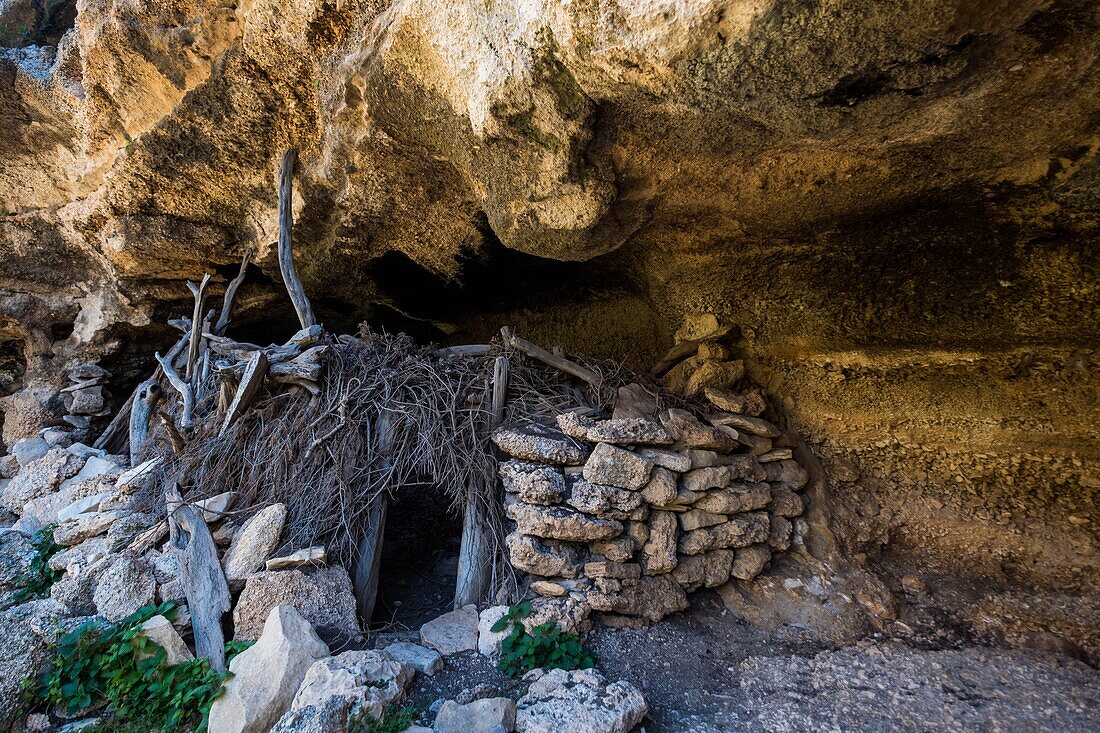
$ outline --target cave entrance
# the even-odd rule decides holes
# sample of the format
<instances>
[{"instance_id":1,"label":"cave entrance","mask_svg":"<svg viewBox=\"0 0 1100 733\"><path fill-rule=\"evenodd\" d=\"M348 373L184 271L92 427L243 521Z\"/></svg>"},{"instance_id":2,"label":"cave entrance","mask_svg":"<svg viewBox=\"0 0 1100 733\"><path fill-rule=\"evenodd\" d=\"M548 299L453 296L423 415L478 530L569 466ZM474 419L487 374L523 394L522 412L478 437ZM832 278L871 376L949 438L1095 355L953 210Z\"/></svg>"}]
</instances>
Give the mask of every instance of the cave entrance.
<instances>
[{"instance_id":1,"label":"cave entrance","mask_svg":"<svg viewBox=\"0 0 1100 733\"><path fill-rule=\"evenodd\" d=\"M451 609L454 601L462 523L462 519L452 508L450 499L440 486L433 484L402 486L396 498L390 501L383 535L378 592L371 624L373 630L414 629Z\"/></svg>"}]
</instances>

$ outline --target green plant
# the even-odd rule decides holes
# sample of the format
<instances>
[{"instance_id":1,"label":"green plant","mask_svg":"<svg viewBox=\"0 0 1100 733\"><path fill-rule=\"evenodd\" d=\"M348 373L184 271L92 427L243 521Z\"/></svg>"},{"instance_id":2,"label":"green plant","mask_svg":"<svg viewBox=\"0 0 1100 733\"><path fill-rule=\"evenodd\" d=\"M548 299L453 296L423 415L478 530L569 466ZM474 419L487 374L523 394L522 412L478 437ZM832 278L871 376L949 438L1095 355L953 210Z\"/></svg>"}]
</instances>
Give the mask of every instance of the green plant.
<instances>
[{"instance_id":1,"label":"green plant","mask_svg":"<svg viewBox=\"0 0 1100 733\"><path fill-rule=\"evenodd\" d=\"M117 624L104 627L90 621L62 637L55 644L56 656L42 675L28 685L27 696L32 703L61 706L69 715L102 704L106 704L106 716L111 722L104 730L132 730L140 728L149 731L205 730L210 706L221 693L226 676L213 671L206 659L197 659L173 665L166 664L166 651L140 632L142 624L154 615L163 615L170 619L178 612L173 602L157 606L146 606Z\"/></svg>"},{"instance_id":2,"label":"green plant","mask_svg":"<svg viewBox=\"0 0 1100 733\"><path fill-rule=\"evenodd\" d=\"M385 710L380 721L367 714L363 713L355 716L349 723L348 729L350 733L401 733L414 724L421 712L419 708L411 707L391 708Z\"/></svg>"},{"instance_id":3,"label":"green plant","mask_svg":"<svg viewBox=\"0 0 1100 733\"><path fill-rule=\"evenodd\" d=\"M50 524L36 532L31 540L34 554L30 564L29 574L24 585L15 591L13 598L15 603L21 603L49 595L50 589L63 573L49 567L49 560L63 548L55 542L53 534L55 524Z\"/></svg>"},{"instance_id":4,"label":"green plant","mask_svg":"<svg viewBox=\"0 0 1100 733\"><path fill-rule=\"evenodd\" d=\"M490 629L498 634L511 626L511 630L503 642L498 668L509 676L516 677L536 668L569 670L591 668L596 661L577 634L564 631L553 622L547 622L536 626L528 631L522 622L532 612L532 603L526 602L512 606Z\"/></svg>"},{"instance_id":5,"label":"green plant","mask_svg":"<svg viewBox=\"0 0 1100 733\"><path fill-rule=\"evenodd\" d=\"M226 658L226 665L228 665L236 655L246 650L256 643L252 640L231 640L226 642L225 646Z\"/></svg>"}]
</instances>

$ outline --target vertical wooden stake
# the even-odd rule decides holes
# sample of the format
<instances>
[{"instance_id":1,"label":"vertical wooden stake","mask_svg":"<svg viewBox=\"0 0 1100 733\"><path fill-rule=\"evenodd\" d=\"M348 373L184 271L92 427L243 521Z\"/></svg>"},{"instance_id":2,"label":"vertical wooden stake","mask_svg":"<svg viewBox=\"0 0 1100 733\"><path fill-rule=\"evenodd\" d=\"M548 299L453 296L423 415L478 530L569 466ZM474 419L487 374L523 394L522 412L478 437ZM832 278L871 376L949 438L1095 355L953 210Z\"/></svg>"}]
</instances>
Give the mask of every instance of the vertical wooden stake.
<instances>
[{"instance_id":1,"label":"vertical wooden stake","mask_svg":"<svg viewBox=\"0 0 1100 733\"><path fill-rule=\"evenodd\" d=\"M472 478L467 488L467 501L464 511L454 605L456 609L466 605L480 603L490 589L493 565L489 524L487 520L488 508L483 502L485 498L480 495ZM494 364L492 414L492 427L499 425L503 418L509 375L509 363L506 356L498 356Z\"/></svg>"}]
</instances>

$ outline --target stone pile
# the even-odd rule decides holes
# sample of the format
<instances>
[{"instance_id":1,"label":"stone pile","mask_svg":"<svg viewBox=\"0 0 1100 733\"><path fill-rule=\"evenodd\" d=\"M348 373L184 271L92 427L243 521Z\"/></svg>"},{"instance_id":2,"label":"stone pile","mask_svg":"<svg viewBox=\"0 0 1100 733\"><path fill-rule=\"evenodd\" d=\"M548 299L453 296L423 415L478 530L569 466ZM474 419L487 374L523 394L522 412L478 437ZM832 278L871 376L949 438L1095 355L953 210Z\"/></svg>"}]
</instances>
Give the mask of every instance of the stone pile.
<instances>
[{"instance_id":1,"label":"stone pile","mask_svg":"<svg viewBox=\"0 0 1100 733\"><path fill-rule=\"evenodd\" d=\"M760 416L766 404L758 393L740 395L709 389L705 391L714 409L702 419L684 409L666 409L657 418L625 417L597 420L573 411L558 416L556 426L532 425L497 430L492 437L498 448L512 457L498 468L504 486L506 515L516 526L506 539L511 565L531 577L530 590L537 596L529 625L553 619L569 630L582 629L593 610L610 623L633 623L640 619L656 620L688 607L687 593L702 587L718 587L732 580L749 581L762 571L774 554L787 550L796 531L792 523L803 511L803 501L797 492L807 485L809 474L793 459L791 449L774 445L781 431Z\"/></svg>"},{"instance_id":2,"label":"stone pile","mask_svg":"<svg viewBox=\"0 0 1100 733\"><path fill-rule=\"evenodd\" d=\"M70 385L62 389L61 393L67 397L68 413L63 419L74 428L74 432L82 439L87 436L93 417L101 417L110 413L103 390L111 374L101 366L89 363L79 365L69 372Z\"/></svg>"}]
</instances>

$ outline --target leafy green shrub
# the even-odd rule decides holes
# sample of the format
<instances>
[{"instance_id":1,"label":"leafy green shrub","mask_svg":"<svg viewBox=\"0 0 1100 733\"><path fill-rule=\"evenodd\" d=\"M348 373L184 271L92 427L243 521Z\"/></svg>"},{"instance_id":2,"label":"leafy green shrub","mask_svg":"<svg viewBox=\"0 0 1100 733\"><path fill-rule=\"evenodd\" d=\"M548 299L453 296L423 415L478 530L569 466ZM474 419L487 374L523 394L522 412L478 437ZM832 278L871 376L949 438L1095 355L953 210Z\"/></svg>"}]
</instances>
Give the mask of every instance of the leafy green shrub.
<instances>
[{"instance_id":1,"label":"leafy green shrub","mask_svg":"<svg viewBox=\"0 0 1100 733\"><path fill-rule=\"evenodd\" d=\"M534 627L528 632L521 621L532 612L532 603L525 602L509 608L508 612L492 626L491 631L498 633L511 626L511 630L503 642L498 668L509 676L516 677L536 668L573 670L594 667L595 659L577 634L564 631L551 621Z\"/></svg>"},{"instance_id":2,"label":"leafy green shrub","mask_svg":"<svg viewBox=\"0 0 1100 733\"><path fill-rule=\"evenodd\" d=\"M141 634L141 624L157 614L172 619L178 611L172 602L157 606L146 606L117 624L105 627L90 622L61 637L55 645L56 656L44 673L30 684L27 691L30 703L58 705L70 715L104 703L111 725L104 730L127 730L143 728L147 731L205 730L210 706L221 693L227 675L221 675L210 668L208 660L198 659L167 666L165 649Z\"/></svg>"},{"instance_id":3,"label":"leafy green shrub","mask_svg":"<svg viewBox=\"0 0 1100 733\"><path fill-rule=\"evenodd\" d=\"M34 533L31 543L35 553L30 564L30 571L23 586L16 590L13 599L16 604L48 596L52 586L60 577L64 573L50 569L49 560L63 548L55 542L53 531L56 525L51 524Z\"/></svg>"},{"instance_id":4,"label":"leafy green shrub","mask_svg":"<svg viewBox=\"0 0 1100 733\"><path fill-rule=\"evenodd\" d=\"M385 710L381 720L376 720L366 713L355 716L350 722L348 727L349 733L401 733L411 726L419 717L421 710L415 707L403 707L399 709L391 707Z\"/></svg>"},{"instance_id":5,"label":"leafy green shrub","mask_svg":"<svg viewBox=\"0 0 1100 733\"><path fill-rule=\"evenodd\" d=\"M255 640L231 640L226 642L225 646L226 656L226 665L228 665L236 655L246 650L255 644Z\"/></svg>"}]
</instances>

